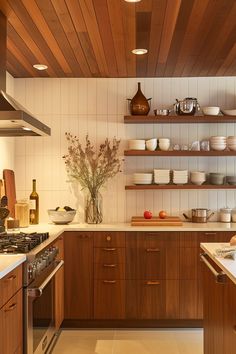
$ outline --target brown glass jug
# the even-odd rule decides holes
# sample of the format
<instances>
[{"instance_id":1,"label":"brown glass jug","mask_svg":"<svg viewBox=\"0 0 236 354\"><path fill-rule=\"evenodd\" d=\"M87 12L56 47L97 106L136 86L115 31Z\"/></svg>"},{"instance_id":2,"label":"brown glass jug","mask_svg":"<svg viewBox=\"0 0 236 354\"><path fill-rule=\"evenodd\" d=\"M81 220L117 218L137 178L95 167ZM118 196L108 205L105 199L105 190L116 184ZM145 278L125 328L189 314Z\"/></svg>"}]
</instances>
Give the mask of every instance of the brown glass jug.
<instances>
[{"instance_id":1,"label":"brown glass jug","mask_svg":"<svg viewBox=\"0 0 236 354\"><path fill-rule=\"evenodd\" d=\"M151 98L146 99L141 90L141 84L142 83L138 82L138 89L135 95L132 99L128 99L126 100L130 101L130 111L131 115L146 115L149 113L150 109L149 100L150 102Z\"/></svg>"}]
</instances>

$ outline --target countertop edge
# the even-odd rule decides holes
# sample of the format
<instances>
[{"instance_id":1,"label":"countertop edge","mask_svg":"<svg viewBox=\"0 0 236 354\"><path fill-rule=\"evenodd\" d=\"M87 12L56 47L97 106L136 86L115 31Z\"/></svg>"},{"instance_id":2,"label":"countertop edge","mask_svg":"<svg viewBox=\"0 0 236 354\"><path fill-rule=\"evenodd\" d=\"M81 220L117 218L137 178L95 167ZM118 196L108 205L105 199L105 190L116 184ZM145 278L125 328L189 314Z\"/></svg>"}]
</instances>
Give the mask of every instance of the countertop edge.
<instances>
[{"instance_id":1,"label":"countertop edge","mask_svg":"<svg viewBox=\"0 0 236 354\"><path fill-rule=\"evenodd\" d=\"M0 279L1 279L8 274L13 270L24 262L25 262L26 258L26 255L22 254L12 255L2 254L1 256L0 254L0 266L1 264L0 270ZM5 265L7 266L2 265L1 262L5 262L4 261L9 264ZM7 259L8 262L6 262ZM1 269L3 267L5 268Z\"/></svg>"}]
</instances>

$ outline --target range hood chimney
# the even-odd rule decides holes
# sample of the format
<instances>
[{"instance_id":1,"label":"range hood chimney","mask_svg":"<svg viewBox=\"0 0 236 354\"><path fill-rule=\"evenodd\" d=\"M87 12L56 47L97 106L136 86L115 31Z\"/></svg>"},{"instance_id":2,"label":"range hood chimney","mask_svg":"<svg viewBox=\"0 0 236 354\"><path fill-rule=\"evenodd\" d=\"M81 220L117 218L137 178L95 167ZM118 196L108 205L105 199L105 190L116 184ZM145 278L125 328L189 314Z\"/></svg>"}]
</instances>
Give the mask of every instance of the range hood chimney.
<instances>
[{"instance_id":1,"label":"range hood chimney","mask_svg":"<svg viewBox=\"0 0 236 354\"><path fill-rule=\"evenodd\" d=\"M50 135L52 130L37 119L21 105L14 99L6 93L6 59L7 37L7 22L6 18L0 10L0 78L0 136L37 136Z\"/></svg>"}]
</instances>

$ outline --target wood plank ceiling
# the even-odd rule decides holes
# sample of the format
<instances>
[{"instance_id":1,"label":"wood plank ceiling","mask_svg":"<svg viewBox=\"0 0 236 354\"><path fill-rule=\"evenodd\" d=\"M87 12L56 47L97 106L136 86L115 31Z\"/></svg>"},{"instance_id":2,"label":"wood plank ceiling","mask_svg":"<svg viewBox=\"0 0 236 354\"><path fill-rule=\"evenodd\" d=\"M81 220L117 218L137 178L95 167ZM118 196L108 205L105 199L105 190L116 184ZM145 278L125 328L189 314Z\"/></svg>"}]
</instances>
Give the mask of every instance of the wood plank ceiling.
<instances>
[{"instance_id":1,"label":"wood plank ceiling","mask_svg":"<svg viewBox=\"0 0 236 354\"><path fill-rule=\"evenodd\" d=\"M122 0L0 0L0 9L6 15L8 22L7 33L7 71L15 77L172 77L195 76L227 76L236 75L236 0L143 0L137 3L129 3ZM130 52L135 48L148 48L148 54L136 56ZM47 71L38 71L31 66L37 63L42 63L48 66Z\"/></svg>"}]
</instances>

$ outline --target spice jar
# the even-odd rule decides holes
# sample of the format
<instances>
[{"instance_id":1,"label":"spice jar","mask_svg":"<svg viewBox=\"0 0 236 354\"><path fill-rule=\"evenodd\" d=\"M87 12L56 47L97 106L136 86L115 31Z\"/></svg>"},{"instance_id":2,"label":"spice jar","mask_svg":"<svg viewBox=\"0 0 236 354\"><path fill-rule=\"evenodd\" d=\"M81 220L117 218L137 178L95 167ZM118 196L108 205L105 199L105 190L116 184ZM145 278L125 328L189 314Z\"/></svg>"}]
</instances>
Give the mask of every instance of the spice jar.
<instances>
[{"instance_id":1,"label":"spice jar","mask_svg":"<svg viewBox=\"0 0 236 354\"><path fill-rule=\"evenodd\" d=\"M224 208L220 209L220 220L221 222L225 222L227 223L231 222L231 213L232 209L230 208Z\"/></svg>"},{"instance_id":2,"label":"spice jar","mask_svg":"<svg viewBox=\"0 0 236 354\"><path fill-rule=\"evenodd\" d=\"M29 204L26 199L22 199L24 200L19 200L15 205L15 218L19 220L19 226L22 227L28 227L29 225Z\"/></svg>"}]
</instances>

